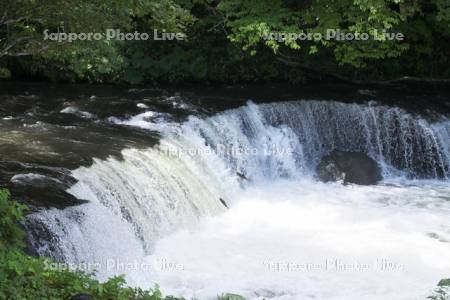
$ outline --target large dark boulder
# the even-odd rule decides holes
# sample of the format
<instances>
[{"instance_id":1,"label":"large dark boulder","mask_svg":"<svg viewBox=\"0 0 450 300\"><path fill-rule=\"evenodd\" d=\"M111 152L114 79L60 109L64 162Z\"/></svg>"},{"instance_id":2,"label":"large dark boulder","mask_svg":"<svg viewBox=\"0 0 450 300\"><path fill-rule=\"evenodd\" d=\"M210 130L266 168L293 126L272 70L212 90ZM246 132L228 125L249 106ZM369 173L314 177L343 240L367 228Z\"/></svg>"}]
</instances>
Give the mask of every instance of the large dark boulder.
<instances>
[{"instance_id":1,"label":"large dark boulder","mask_svg":"<svg viewBox=\"0 0 450 300\"><path fill-rule=\"evenodd\" d=\"M348 152L336 150L323 157L318 165L317 164L316 171L317 177L322 181L326 182L335 181L342 181L344 184L351 183L363 185L368 185L377 184L382 178L380 167L377 162L364 153L356 152Z\"/></svg>"}]
</instances>

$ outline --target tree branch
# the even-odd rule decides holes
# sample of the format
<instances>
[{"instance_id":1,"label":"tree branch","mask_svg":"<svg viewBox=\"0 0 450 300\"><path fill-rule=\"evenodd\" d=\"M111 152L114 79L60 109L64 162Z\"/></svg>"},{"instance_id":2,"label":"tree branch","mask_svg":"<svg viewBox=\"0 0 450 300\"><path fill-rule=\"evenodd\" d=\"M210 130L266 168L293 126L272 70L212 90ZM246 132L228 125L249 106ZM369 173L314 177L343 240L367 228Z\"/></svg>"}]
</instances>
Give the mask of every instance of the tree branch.
<instances>
[{"instance_id":1,"label":"tree branch","mask_svg":"<svg viewBox=\"0 0 450 300\"><path fill-rule=\"evenodd\" d=\"M0 58L4 57L5 56L13 57L24 56L29 56L34 54L35 53L39 53L48 49L48 45L44 45L38 41L34 40L32 40L32 37L22 37L17 39L10 44L5 47L0 53ZM11 48L12 49L23 42L26 42L25 46L29 46L32 44L36 44L40 46L40 49L36 50L32 52L30 51L14 52L10 52Z\"/></svg>"}]
</instances>

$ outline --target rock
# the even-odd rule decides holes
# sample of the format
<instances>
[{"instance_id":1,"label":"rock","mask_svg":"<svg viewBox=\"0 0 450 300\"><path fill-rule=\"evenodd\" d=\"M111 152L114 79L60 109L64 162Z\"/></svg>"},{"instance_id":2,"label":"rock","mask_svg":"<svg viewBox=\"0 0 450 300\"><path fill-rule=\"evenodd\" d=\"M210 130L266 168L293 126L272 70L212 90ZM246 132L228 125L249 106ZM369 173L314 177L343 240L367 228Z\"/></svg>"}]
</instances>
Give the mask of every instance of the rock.
<instances>
[{"instance_id":1,"label":"rock","mask_svg":"<svg viewBox=\"0 0 450 300\"><path fill-rule=\"evenodd\" d=\"M85 200L80 200L65 191L78 181L71 176L68 170L61 168L54 168L14 162L5 162L0 161L0 186L8 188L11 192L13 198L27 205L34 211L40 208L55 208L62 209L71 206L79 205L88 202Z\"/></svg>"},{"instance_id":2,"label":"rock","mask_svg":"<svg viewBox=\"0 0 450 300\"><path fill-rule=\"evenodd\" d=\"M80 205L89 202L86 200L78 199L64 190L59 188L57 184L54 185L50 184L46 185L20 184L15 184L13 183L8 186L14 199L26 204L34 211L40 208L54 208L63 209L72 206Z\"/></svg>"},{"instance_id":3,"label":"rock","mask_svg":"<svg viewBox=\"0 0 450 300\"><path fill-rule=\"evenodd\" d=\"M316 168L317 177L322 181L326 182L335 181L342 181L344 184L351 183L363 185L368 185L377 184L382 179L380 167L378 166L377 162L364 153L356 152L349 152L334 150L329 154L324 156Z\"/></svg>"}]
</instances>

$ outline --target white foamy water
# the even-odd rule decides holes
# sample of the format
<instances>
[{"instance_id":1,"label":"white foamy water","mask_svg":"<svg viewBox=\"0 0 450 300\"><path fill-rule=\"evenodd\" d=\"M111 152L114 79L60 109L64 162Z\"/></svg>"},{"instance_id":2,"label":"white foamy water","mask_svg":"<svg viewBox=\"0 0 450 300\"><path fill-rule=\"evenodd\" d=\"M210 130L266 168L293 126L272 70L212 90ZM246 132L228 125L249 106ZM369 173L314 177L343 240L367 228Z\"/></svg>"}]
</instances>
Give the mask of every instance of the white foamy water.
<instances>
[{"instance_id":1,"label":"white foamy water","mask_svg":"<svg viewBox=\"0 0 450 300\"><path fill-rule=\"evenodd\" d=\"M83 117L84 118L93 118L96 116L88 112L82 111L79 108L71 106L68 106L61 110L60 113L68 114L72 114Z\"/></svg>"},{"instance_id":2,"label":"white foamy water","mask_svg":"<svg viewBox=\"0 0 450 300\"><path fill-rule=\"evenodd\" d=\"M161 269L160 265L156 265L153 272L129 272L136 285L147 286L151 282L159 283L166 293L201 299L212 299L220 293L231 292L240 294L250 299L409 299L424 299L439 280L450 274L450 188L446 186L436 186L431 193L428 186L395 187L389 186L369 187L345 186L305 182L281 182L268 186L250 188L241 194L230 210L219 216L203 220L195 229L179 231L158 241L152 255L145 258L148 263L163 259L174 266L181 265L183 268Z\"/></svg>"},{"instance_id":3,"label":"white foamy water","mask_svg":"<svg viewBox=\"0 0 450 300\"><path fill-rule=\"evenodd\" d=\"M162 135L159 145L145 150L127 149L122 152L123 159L96 160L91 167L74 170L73 175L80 181L68 191L79 198L90 200L89 204L62 210L51 210L30 216L29 220L51 232L52 240L34 240L39 253L74 264L86 263L97 264L98 278L103 279L113 275L125 274L129 284L150 288L157 282L164 293L199 299L214 299L222 293L236 293L252 299L422 299L429 295L439 280L450 276L450 122L444 118L435 124L411 115L400 109L381 106L315 101L294 102L258 105L251 103L242 108L224 112L209 118L192 117L183 124L168 123L155 112L147 112L126 120L109 119L120 125L135 126L158 132ZM335 148L368 153L381 164L385 180L381 185L369 187L320 183L314 180L314 169L321 156ZM239 179L236 172L246 175L251 181ZM224 199L230 208L226 209L219 199Z\"/></svg>"}]
</instances>

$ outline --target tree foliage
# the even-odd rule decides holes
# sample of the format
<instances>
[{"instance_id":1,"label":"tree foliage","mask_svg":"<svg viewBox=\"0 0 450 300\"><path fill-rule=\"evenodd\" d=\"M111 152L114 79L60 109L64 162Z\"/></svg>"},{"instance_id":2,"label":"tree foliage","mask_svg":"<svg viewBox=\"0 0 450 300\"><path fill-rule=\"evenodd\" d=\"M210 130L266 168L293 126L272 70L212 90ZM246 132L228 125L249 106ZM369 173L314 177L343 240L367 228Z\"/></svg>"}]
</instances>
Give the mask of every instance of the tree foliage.
<instances>
[{"instance_id":1,"label":"tree foliage","mask_svg":"<svg viewBox=\"0 0 450 300\"><path fill-rule=\"evenodd\" d=\"M415 0L347 0L331 1L327 0L299 1L276 0L272 1L246 1L230 0L221 2L216 7L226 15L227 24L231 31L229 36L232 41L240 44L244 50L250 50L254 54L258 46L263 44L273 50L274 54L285 54L301 61L307 61L323 52L327 55L334 54L328 57L328 62L332 59L339 65L349 65L355 69L359 69L387 61L413 55L415 60L420 64L420 55L428 56L441 55L446 51L438 48L442 41L449 41L449 30L450 19L448 11L450 6L448 2L438 0L423 2ZM368 33L371 37L367 40L340 41L336 40L300 41L287 38L281 41L265 40L265 36L272 32L287 33L320 33L325 36L328 29L338 29L345 33ZM403 33L405 37L404 41L386 39L386 35L382 35L383 31ZM447 72L450 63L446 61Z\"/></svg>"},{"instance_id":2,"label":"tree foliage","mask_svg":"<svg viewBox=\"0 0 450 300\"><path fill-rule=\"evenodd\" d=\"M13 249L21 249L24 245L23 241L24 237L24 234L22 230L17 224L21 221L26 208L26 207L11 200L10 195L8 191L0 188L0 251L3 251Z\"/></svg>"},{"instance_id":3,"label":"tree foliage","mask_svg":"<svg viewBox=\"0 0 450 300\"><path fill-rule=\"evenodd\" d=\"M213 0L115 0L109 1L19 0L12 3L4 1L0 3L0 78L24 76L70 81L142 83L207 81L214 82L232 82L266 80L299 80L310 67L358 78L390 78L404 75L430 77L450 77L450 63L448 53L448 44L450 40L450 3L446 0ZM187 41L75 41L70 44L42 40L43 30L48 29L53 32L104 32L106 28L152 33L154 29L186 33ZM345 41L333 39L301 40L294 38L288 34L326 34L329 29L339 30L343 33L369 33L370 39ZM405 40L389 40L382 32L403 33ZM293 62L306 67L299 73L279 62ZM281 33L287 36L277 40L266 38L272 33Z\"/></svg>"}]
</instances>

